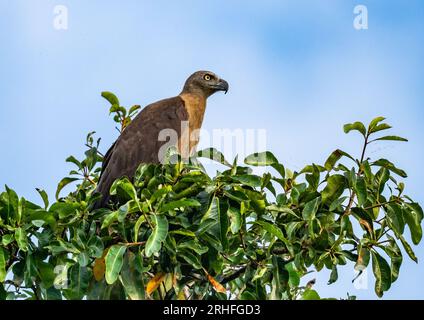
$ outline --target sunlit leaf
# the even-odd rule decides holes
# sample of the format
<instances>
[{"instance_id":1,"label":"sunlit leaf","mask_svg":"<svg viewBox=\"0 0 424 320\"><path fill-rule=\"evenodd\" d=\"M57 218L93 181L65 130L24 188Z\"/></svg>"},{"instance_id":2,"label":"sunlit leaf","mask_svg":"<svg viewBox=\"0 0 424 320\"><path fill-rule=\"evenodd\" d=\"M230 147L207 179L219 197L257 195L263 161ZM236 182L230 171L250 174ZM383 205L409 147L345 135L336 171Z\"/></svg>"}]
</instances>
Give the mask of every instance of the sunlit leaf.
<instances>
[{"instance_id":1,"label":"sunlit leaf","mask_svg":"<svg viewBox=\"0 0 424 320\"><path fill-rule=\"evenodd\" d=\"M59 195L61 190L67 185L75 181L79 180L79 178L64 177L59 183L55 194L56 199L59 199Z\"/></svg>"},{"instance_id":2,"label":"sunlit leaf","mask_svg":"<svg viewBox=\"0 0 424 320\"><path fill-rule=\"evenodd\" d=\"M319 295L315 290L311 289L306 289L302 295L302 300L319 300L321 299Z\"/></svg>"},{"instance_id":3,"label":"sunlit leaf","mask_svg":"<svg viewBox=\"0 0 424 320\"><path fill-rule=\"evenodd\" d=\"M165 278L166 274L161 272L159 273L157 273L152 279L151 278L147 284L146 289L146 291L147 295L151 295L161 284Z\"/></svg>"},{"instance_id":4,"label":"sunlit leaf","mask_svg":"<svg viewBox=\"0 0 424 320\"><path fill-rule=\"evenodd\" d=\"M145 248L146 256L149 257L160 250L162 243L165 239L168 233L168 222L166 217L161 215L154 215L150 218L154 225L152 232L147 241Z\"/></svg>"},{"instance_id":5,"label":"sunlit leaf","mask_svg":"<svg viewBox=\"0 0 424 320\"><path fill-rule=\"evenodd\" d=\"M122 245L114 245L110 247L105 257L105 261L106 269L105 274L106 282L109 284L113 284L117 279L121 270L123 263L123 256L127 248L126 246Z\"/></svg>"},{"instance_id":6,"label":"sunlit leaf","mask_svg":"<svg viewBox=\"0 0 424 320\"><path fill-rule=\"evenodd\" d=\"M383 292L388 290L391 285L391 272L390 267L385 259L376 252L372 251L371 253L372 257L372 262L373 272L376 279L375 286L375 291L378 296L381 297L383 296Z\"/></svg>"},{"instance_id":7,"label":"sunlit leaf","mask_svg":"<svg viewBox=\"0 0 424 320\"><path fill-rule=\"evenodd\" d=\"M345 133L348 133L353 130L358 131L365 137L366 133L366 129L363 123L359 122L353 122L355 123L346 124L344 125L344 129L343 127Z\"/></svg>"},{"instance_id":8,"label":"sunlit leaf","mask_svg":"<svg viewBox=\"0 0 424 320\"><path fill-rule=\"evenodd\" d=\"M385 137L381 137L374 140L375 141L395 141L408 142L408 140L404 138L396 136L383 136Z\"/></svg>"},{"instance_id":9,"label":"sunlit leaf","mask_svg":"<svg viewBox=\"0 0 424 320\"><path fill-rule=\"evenodd\" d=\"M346 179L344 176L340 175L336 174L338 175L333 175L327 178L327 184L326 186L323 190L321 194L322 194L322 202L327 204L331 204L334 200L338 198L342 195L344 190L346 186Z\"/></svg>"},{"instance_id":10,"label":"sunlit leaf","mask_svg":"<svg viewBox=\"0 0 424 320\"><path fill-rule=\"evenodd\" d=\"M245 158L244 161L246 164L254 166L270 166L274 168L284 179L285 175L285 169L283 165L279 163L276 157L271 152L267 151L266 152L256 153L250 155Z\"/></svg>"},{"instance_id":11,"label":"sunlit leaf","mask_svg":"<svg viewBox=\"0 0 424 320\"><path fill-rule=\"evenodd\" d=\"M106 99L106 100L110 102L111 105L120 105L119 101L115 94L114 94L111 92L105 91L101 93L101 96Z\"/></svg>"},{"instance_id":12,"label":"sunlit leaf","mask_svg":"<svg viewBox=\"0 0 424 320\"><path fill-rule=\"evenodd\" d=\"M7 257L6 251L5 249L0 247L0 283L3 283L6 277L7 270L6 269L6 255Z\"/></svg>"}]
</instances>

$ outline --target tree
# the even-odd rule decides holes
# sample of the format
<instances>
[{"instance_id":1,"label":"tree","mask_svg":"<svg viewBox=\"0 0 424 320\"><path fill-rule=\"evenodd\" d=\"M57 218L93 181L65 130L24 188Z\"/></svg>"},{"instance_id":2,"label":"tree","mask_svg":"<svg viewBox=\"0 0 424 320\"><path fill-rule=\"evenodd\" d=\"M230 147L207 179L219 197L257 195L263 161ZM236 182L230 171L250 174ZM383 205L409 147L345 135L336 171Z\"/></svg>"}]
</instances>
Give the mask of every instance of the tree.
<instances>
[{"instance_id":1,"label":"tree","mask_svg":"<svg viewBox=\"0 0 424 320\"><path fill-rule=\"evenodd\" d=\"M380 298L398 278L404 252L417 263L412 247L405 238L407 228L414 246L421 242L423 212L420 205L404 194L404 183L399 180L408 176L387 159L370 160L366 155L368 145L376 141L407 141L397 136L378 136L391 127L380 117L372 120L368 127L359 122L345 125L344 132L358 131L364 140L359 160L341 150L335 150L322 165L313 164L296 173L286 169L271 152L255 153L244 159L244 165L239 165L236 158L231 164L215 149L202 150L189 162L184 162L175 151L170 150L163 165L141 164L132 182L125 177L116 181L111 188L113 203L112 208L91 210L91 205L99 198L94 192L102 156L98 151L100 140L94 141L94 132L87 135L85 159L79 160L72 156L66 160L76 167L58 185L55 202L51 204L45 191L37 189L43 201L41 205L30 202L7 187L0 197L0 299L320 299L310 284L300 287L300 279L310 270L331 269L330 284L338 280L337 267L350 262L358 272L371 265L375 279L375 292ZM139 107L134 105L128 112L111 92L102 94L111 104L110 111L123 130ZM208 175L199 160L203 156L219 162L224 169L212 177ZM260 176L252 173L252 166L267 166L270 170ZM60 196L62 189L72 182L76 188L65 197Z\"/></svg>"}]
</instances>

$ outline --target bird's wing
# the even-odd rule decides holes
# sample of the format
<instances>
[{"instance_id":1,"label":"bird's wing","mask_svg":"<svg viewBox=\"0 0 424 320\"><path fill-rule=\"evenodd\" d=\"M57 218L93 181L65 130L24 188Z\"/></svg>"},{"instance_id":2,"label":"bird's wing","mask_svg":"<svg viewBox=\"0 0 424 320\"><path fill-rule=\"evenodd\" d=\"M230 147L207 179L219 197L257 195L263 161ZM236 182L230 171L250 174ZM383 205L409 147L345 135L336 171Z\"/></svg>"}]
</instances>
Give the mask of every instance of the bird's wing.
<instances>
[{"instance_id":1,"label":"bird's wing","mask_svg":"<svg viewBox=\"0 0 424 320\"><path fill-rule=\"evenodd\" d=\"M188 114L183 101L179 96L176 97L167 99L156 102L144 108L124 130L105 156L101 175L97 189L103 196L102 206L107 201L110 187L115 180L121 177L126 176L132 178L138 166L142 163L159 163L158 155L160 148L168 141L159 141L158 137L160 132L165 129L175 130L179 137L181 133L181 122L188 120Z\"/></svg>"},{"instance_id":2,"label":"bird's wing","mask_svg":"<svg viewBox=\"0 0 424 320\"><path fill-rule=\"evenodd\" d=\"M110 160L111 156L113 152L113 150L116 144L116 140L108 150L105 155L102 162L102 166L100 176L101 177Z\"/></svg>"}]
</instances>

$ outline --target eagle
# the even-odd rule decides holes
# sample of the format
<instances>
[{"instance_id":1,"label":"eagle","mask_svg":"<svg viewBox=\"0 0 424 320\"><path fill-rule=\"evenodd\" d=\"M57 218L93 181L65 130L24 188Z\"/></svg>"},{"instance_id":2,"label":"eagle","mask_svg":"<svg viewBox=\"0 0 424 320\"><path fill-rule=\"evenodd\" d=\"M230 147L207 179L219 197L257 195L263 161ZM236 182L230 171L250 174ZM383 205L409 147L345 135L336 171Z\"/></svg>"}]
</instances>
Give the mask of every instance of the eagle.
<instances>
[{"instance_id":1,"label":"eagle","mask_svg":"<svg viewBox=\"0 0 424 320\"><path fill-rule=\"evenodd\" d=\"M218 91L228 92L229 87L228 82L222 79L212 72L208 71L197 71L188 77L179 95L152 103L144 108L123 131L104 156L101 172L96 190L101 196L92 209L107 207L110 196L110 188L115 180L125 176L132 180L136 170L140 164L156 164L161 163L168 147L175 147L183 158L187 158L195 152L199 139L199 131L203 121L207 98Z\"/></svg>"}]
</instances>

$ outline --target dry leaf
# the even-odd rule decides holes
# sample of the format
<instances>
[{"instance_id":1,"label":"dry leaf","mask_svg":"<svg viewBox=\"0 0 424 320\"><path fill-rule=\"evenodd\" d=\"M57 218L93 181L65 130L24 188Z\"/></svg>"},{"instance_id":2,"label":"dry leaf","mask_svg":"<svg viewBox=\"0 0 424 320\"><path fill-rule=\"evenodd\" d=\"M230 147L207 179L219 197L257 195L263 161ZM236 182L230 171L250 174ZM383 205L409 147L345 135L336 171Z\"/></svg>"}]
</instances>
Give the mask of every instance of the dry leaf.
<instances>
[{"instance_id":1,"label":"dry leaf","mask_svg":"<svg viewBox=\"0 0 424 320\"><path fill-rule=\"evenodd\" d=\"M359 222L361 224L366 228L369 233L370 234L372 235L373 234L372 227L366 220L362 219L360 219Z\"/></svg>"},{"instance_id":2,"label":"dry leaf","mask_svg":"<svg viewBox=\"0 0 424 320\"><path fill-rule=\"evenodd\" d=\"M209 281L213 287L216 291L221 293L225 293L227 292L224 286L220 284L217 280L214 279L211 275L207 274L207 277Z\"/></svg>"},{"instance_id":3,"label":"dry leaf","mask_svg":"<svg viewBox=\"0 0 424 320\"><path fill-rule=\"evenodd\" d=\"M103 257L95 259L94 265L93 268L93 273L95 280L99 282L100 281L104 278L106 268L105 261L105 257L108 251L108 249L105 249L102 256Z\"/></svg>"},{"instance_id":4,"label":"dry leaf","mask_svg":"<svg viewBox=\"0 0 424 320\"><path fill-rule=\"evenodd\" d=\"M146 292L148 295L152 295L150 294L155 291L164 280L166 275L165 273L158 273L147 283Z\"/></svg>"}]
</instances>

